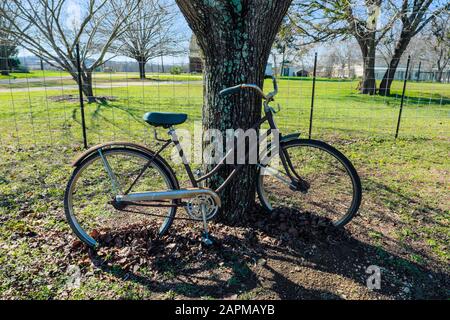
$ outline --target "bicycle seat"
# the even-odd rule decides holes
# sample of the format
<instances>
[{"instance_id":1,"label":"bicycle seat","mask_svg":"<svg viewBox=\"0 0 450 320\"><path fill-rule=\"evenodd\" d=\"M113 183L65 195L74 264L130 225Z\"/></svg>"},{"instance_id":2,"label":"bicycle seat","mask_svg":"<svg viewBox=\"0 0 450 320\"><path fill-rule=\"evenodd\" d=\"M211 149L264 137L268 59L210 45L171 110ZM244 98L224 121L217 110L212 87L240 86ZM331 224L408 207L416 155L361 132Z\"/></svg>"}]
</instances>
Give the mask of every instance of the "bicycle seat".
<instances>
[{"instance_id":1,"label":"bicycle seat","mask_svg":"<svg viewBox=\"0 0 450 320\"><path fill-rule=\"evenodd\" d=\"M187 121L188 116L187 114L177 113L170 113L154 112L150 112L145 114L143 118L145 122L146 122L151 125L157 127L161 127L168 128L174 125L178 125L183 123Z\"/></svg>"}]
</instances>

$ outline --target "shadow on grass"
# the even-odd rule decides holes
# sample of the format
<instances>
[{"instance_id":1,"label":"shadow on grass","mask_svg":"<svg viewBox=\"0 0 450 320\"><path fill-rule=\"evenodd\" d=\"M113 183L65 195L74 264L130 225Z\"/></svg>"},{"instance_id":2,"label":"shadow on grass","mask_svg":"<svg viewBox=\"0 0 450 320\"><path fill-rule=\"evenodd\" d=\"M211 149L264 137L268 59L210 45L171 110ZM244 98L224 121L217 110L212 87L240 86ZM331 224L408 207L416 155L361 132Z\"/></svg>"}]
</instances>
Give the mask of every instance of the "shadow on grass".
<instances>
[{"instance_id":1,"label":"shadow on grass","mask_svg":"<svg viewBox=\"0 0 450 320\"><path fill-rule=\"evenodd\" d=\"M429 95L422 97L406 95L405 96L404 100L407 105L416 104L425 104L442 105L446 105L450 104L450 98L439 94L429 94ZM392 93L392 94L384 96L379 96L382 98L393 98L400 101L401 97L401 92L400 94L396 94Z\"/></svg>"},{"instance_id":2,"label":"shadow on grass","mask_svg":"<svg viewBox=\"0 0 450 320\"><path fill-rule=\"evenodd\" d=\"M439 216L443 217L447 214L445 211L439 208L431 206L412 198L407 196L398 190L396 190L383 183L378 182L373 179L364 176L364 187L368 194L369 193L376 194L382 203L388 203L389 207L395 212L400 212L404 208L410 207L412 205L416 205L420 207L420 220L428 224L436 224L441 226L445 226L445 224L434 219L433 216ZM382 217L387 219L390 217Z\"/></svg>"},{"instance_id":3,"label":"shadow on grass","mask_svg":"<svg viewBox=\"0 0 450 320\"><path fill-rule=\"evenodd\" d=\"M316 99L319 106L320 104L320 100L328 100L339 101L345 103L353 102L354 103L362 103L361 107L366 108L371 102L379 104L375 105L369 107L373 108L377 108L389 106L395 108L399 107L401 102L401 93L393 93L387 96L374 95L370 96L360 94L356 91L339 96L334 95L330 96L321 96ZM406 95L404 101L404 106L424 105L424 107L432 106L433 107L450 105L450 98L437 94L430 94L427 96L422 97L418 96Z\"/></svg>"},{"instance_id":4,"label":"shadow on grass","mask_svg":"<svg viewBox=\"0 0 450 320\"><path fill-rule=\"evenodd\" d=\"M125 265L116 259L106 259L95 252L91 252L91 259L94 265L113 276L143 285L153 292L162 294L170 292L192 298L209 297L218 299L235 296L292 299L340 299L339 295L329 290L307 288L308 279L301 275L304 269L299 269L299 279L290 272L294 267L305 268L317 274L324 287L336 286L332 281L339 281L339 277L345 277L358 285L359 289L371 294L365 287L368 276L364 271L371 265L379 266L382 271L382 284L377 293L393 298L446 298L446 290L450 284L448 274L437 272L395 255L383 248L365 243L356 239L345 229L337 229L328 221L309 213L303 213L287 208L271 215L263 214L259 208L239 225L231 227L215 224L210 227L217 239L216 247L206 248L200 247L195 235L186 231L187 227L178 228L162 239L151 242L151 249L140 250L145 253L129 259L136 261L144 260L147 272ZM114 235L129 239L139 239L141 233L130 230ZM296 232L294 236L279 227L283 224ZM335 279L328 283L325 276L336 275ZM237 235L231 230L241 230ZM138 247L132 251L140 251ZM147 240L143 237L142 244ZM324 275L323 281L320 275Z\"/></svg>"}]
</instances>

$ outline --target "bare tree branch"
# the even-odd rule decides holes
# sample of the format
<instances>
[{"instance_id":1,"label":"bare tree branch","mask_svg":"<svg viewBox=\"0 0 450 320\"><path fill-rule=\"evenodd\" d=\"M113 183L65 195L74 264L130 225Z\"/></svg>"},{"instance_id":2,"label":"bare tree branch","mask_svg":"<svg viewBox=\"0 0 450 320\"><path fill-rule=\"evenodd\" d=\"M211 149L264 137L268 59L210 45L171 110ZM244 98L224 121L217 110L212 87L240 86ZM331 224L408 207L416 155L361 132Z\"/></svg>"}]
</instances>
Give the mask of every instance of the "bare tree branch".
<instances>
[{"instance_id":1,"label":"bare tree branch","mask_svg":"<svg viewBox=\"0 0 450 320\"><path fill-rule=\"evenodd\" d=\"M82 68L82 76L84 84L84 92L90 101L93 101L92 78L92 71L100 66L105 62L105 58L116 39L122 36L127 29L130 21L124 17L134 14L141 0L82 0L78 1L64 0L9 0L0 7L0 15L5 16L11 27L7 29L0 25L0 32L6 32L20 42L22 46L32 53L40 57L49 64L69 72L76 81L78 82L75 50L76 44L80 45ZM15 16L7 14L11 12L17 12ZM121 11L121 15L113 14Z\"/></svg>"},{"instance_id":2,"label":"bare tree branch","mask_svg":"<svg viewBox=\"0 0 450 320\"><path fill-rule=\"evenodd\" d=\"M129 22L127 24L128 28L118 39L115 45L116 50L122 54L136 60L139 64L141 78L145 78L145 66L149 60L161 56L172 55L176 55L186 52L179 43L183 40L180 36L180 33L174 28L174 24L176 17L176 8L174 4L169 4L163 0L142 0L139 5L139 9L132 15L125 17ZM115 12L118 20L121 12Z\"/></svg>"},{"instance_id":3,"label":"bare tree branch","mask_svg":"<svg viewBox=\"0 0 450 320\"><path fill-rule=\"evenodd\" d=\"M450 7L450 4L444 0L416 0L412 2L408 0L402 0L401 5L401 10L399 7L400 15L401 27L395 47L389 63L388 68L384 75L383 79L380 85L379 93L382 95L389 95L391 86L398 66L403 55L412 39L432 21L441 14L448 11Z\"/></svg>"}]
</instances>

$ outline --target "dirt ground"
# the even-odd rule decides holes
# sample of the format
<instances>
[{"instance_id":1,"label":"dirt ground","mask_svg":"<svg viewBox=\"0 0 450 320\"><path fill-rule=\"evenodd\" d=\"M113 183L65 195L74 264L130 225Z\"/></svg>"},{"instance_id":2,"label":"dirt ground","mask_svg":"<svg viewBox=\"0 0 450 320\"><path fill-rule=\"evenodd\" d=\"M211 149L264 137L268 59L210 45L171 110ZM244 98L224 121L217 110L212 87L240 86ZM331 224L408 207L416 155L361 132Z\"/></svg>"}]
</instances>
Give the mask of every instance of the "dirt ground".
<instances>
[{"instance_id":1,"label":"dirt ground","mask_svg":"<svg viewBox=\"0 0 450 320\"><path fill-rule=\"evenodd\" d=\"M217 240L214 247L205 247L200 244L199 229L185 222L179 222L173 233L159 240L152 241L156 229L138 226L112 232L99 233L98 238L106 247L97 252L89 251L75 240L67 256L76 260L83 256L87 267L91 265L108 275L143 285L164 298L169 292L178 298L196 298L207 297L218 299L403 299L445 298L449 283L448 275L437 270L427 270L400 257L363 242L363 230L359 230L359 239L345 229L336 229L324 219L293 210L276 212L268 217L261 209L251 214L242 225L232 227L219 224L212 225L212 232ZM371 274L367 273L368 266L379 266L381 271L381 289L368 290L367 281Z\"/></svg>"}]
</instances>

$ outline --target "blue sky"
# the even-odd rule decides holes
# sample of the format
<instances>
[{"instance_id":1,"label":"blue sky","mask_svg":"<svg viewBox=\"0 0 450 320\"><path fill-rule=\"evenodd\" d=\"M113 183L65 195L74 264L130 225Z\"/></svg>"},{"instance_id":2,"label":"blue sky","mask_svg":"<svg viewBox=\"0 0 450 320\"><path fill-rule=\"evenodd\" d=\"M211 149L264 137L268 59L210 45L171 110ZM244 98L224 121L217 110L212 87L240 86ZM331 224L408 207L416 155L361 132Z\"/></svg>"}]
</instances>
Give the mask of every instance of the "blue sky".
<instances>
[{"instance_id":1,"label":"blue sky","mask_svg":"<svg viewBox=\"0 0 450 320\"><path fill-rule=\"evenodd\" d=\"M67 19L65 22L66 27L70 28L79 24L81 19L82 14L82 10L80 7L80 2L77 0L68 0L66 6L66 13ZM192 33L186 21L173 0L167 0L167 4L168 3L172 4L174 9L177 13L177 18L174 27L181 36L186 39L186 43L184 44L187 48ZM166 62L170 63L179 63L188 61L188 56L186 55L181 57L163 57ZM19 48L19 56L29 56L32 54L24 48ZM132 61L134 60L126 57L117 57L113 60L128 61ZM155 63L161 59L158 58L153 60Z\"/></svg>"}]
</instances>

